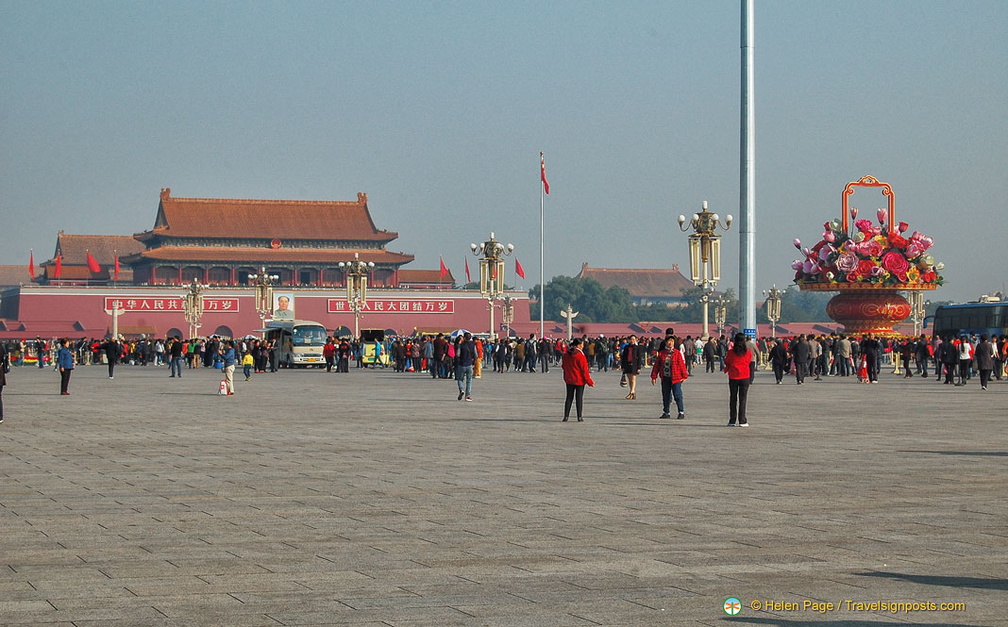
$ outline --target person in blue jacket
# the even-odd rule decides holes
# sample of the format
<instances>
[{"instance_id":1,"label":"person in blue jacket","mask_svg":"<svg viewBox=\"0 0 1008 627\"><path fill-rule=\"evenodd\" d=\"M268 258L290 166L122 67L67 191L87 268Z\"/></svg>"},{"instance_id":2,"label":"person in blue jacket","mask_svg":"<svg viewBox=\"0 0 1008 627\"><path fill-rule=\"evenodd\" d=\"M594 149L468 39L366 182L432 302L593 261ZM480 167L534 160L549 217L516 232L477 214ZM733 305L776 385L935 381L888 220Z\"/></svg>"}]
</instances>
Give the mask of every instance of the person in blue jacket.
<instances>
[{"instance_id":1,"label":"person in blue jacket","mask_svg":"<svg viewBox=\"0 0 1008 627\"><path fill-rule=\"evenodd\" d=\"M227 395L234 395L233 376L236 364L236 356L234 340L228 340L222 345L221 354L224 377L226 383Z\"/></svg>"},{"instance_id":2,"label":"person in blue jacket","mask_svg":"<svg viewBox=\"0 0 1008 627\"><path fill-rule=\"evenodd\" d=\"M61 395L69 395L68 387L72 371L74 367L74 360L72 351L69 348L69 339L62 339L60 342L60 348L57 355L57 363L61 378Z\"/></svg>"}]
</instances>

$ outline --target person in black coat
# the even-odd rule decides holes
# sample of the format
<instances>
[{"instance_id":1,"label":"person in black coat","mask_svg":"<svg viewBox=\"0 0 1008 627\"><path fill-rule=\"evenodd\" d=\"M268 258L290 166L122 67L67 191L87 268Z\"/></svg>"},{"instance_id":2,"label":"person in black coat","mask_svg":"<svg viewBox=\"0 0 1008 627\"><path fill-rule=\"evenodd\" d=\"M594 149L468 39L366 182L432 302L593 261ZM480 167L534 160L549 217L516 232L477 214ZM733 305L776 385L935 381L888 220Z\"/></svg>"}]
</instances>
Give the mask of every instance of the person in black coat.
<instances>
[{"instance_id":1,"label":"person in black coat","mask_svg":"<svg viewBox=\"0 0 1008 627\"><path fill-rule=\"evenodd\" d=\"M0 423L2 423L4 418L2 398L2 391L6 384L6 375L9 368L9 355L7 349L1 341L0 343Z\"/></svg>"},{"instance_id":2,"label":"person in black coat","mask_svg":"<svg viewBox=\"0 0 1008 627\"><path fill-rule=\"evenodd\" d=\"M811 348L803 333L792 343L791 352L795 367L796 382L799 386L804 383L804 379L808 372L808 368L811 358Z\"/></svg>"},{"instance_id":3,"label":"person in black coat","mask_svg":"<svg viewBox=\"0 0 1008 627\"><path fill-rule=\"evenodd\" d=\"M769 358L777 384L781 384L785 372L789 371L790 365L790 356L782 339L774 339L774 343L769 352Z\"/></svg>"},{"instance_id":4,"label":"person in black coat","mask_svg":"<svg viewBox=\"0 0 1008 627\"><path fill-rule=\"evenodd\" d=\"M626 399L631 400L636 399L636 382L637 376L640 372L643 365L643 356L642 347L638 344L636 336L631 335L627 343L622 350L620 357L620 363L622 371L626 378L629 390Z\"/></svg>"},{"instance_id":5,"label":"person in black coat","mask_svg":"<svg viewBox=\"0 0 1008 627\"><path fill-rule=\"evenodd\" d=\"M110 337L100 346L105 355L108 367L109 379L113 379L115 366L118 362L122 349L122 348L118 341L114 337Z\"/></svg>"}]
</instances>

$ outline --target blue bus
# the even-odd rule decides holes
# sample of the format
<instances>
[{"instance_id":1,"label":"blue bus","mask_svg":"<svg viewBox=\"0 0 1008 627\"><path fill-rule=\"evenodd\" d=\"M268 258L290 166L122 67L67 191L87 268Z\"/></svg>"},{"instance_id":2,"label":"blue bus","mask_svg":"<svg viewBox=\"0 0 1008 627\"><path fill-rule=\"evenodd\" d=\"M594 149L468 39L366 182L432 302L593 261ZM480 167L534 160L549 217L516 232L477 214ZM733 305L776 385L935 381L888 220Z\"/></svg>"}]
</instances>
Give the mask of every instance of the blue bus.
<instances>
[{"instance_id":1,"label":"blue bus","mask_svg":"<svg viewBox=\"0 0 1008 627\"><path fill-rule=\"evenodd\" d=\"M949 336L974 335L986 334L989 339L996 336L1008 335L1008 303L1000 302L982 302L952 305L941 305L936 310L933 321L933 336L944 338Z\"/></svg>"}]
</instances>

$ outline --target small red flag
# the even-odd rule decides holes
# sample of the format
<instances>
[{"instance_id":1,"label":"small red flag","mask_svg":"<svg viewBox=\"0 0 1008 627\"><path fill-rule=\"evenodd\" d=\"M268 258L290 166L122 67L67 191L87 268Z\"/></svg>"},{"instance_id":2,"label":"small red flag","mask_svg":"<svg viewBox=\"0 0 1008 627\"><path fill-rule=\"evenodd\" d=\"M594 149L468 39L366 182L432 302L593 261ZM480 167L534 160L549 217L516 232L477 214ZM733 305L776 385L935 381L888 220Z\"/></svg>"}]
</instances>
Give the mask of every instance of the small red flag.
<instances>
[{"instance_id":1,"label":"small red flag","mask_svg":"<svg viewBox=\"0 0 1008 627\"><path fill-rule=\"evenodd\" d=\"M467 283L472 283L472 282L468 260L467 258L464 259L465 263L465 269L466 279Z\"/></svg>"},{"instance_id":2,"label":"small red flag","mask_svg":"<svg viewBox=\"0 0 1008 627\"><path fill-rule=\"evenodd\" d=\"M440 261L440 277L442 278L446 277L449 273L449 272L443 260L443 257L439 257Z\"/></svg>"},{"instance_id":3,"label":"small red flag","mask_svg":"<svg viewBox=\"0 0 1008 627\"><path fill-rule=\"evenodd\" d=\"M86 260L88 269L93 273L97 273L101 271L101 267L100 265L90 252L86 252Z\"/></svg>"},{"instance_id":4,"label":"small red flag","mask_svg":"<svg viewBox=\"0 0 1008 627\"><path fill-rule=\"evenodd\" d=\"M33 250L30 250L30 257L28 269L30 277L33 281L35 273L33 254Z\"/></svg>"},{"instance_id":5,"label":"small red flag","mask_svg":"<svg viewBox=\"0 0 1008 627\"><path fill-rule=\"evenodd\" d=\"M545 168L544 156L541 151L541 180L545 194L549 195L549 184L546 177Z\"/></svg>"},{"instance_id":6,"label":"small red flag","mask_svg":"<svg viewBox=\"0 0 1008 627\"><path fill-rule=\"evenodd\" d=\"M515 262L515 271L518 276L524 279L525 277L525 273L520 263L516 257Z\"/></svg>"},{"instance_id":7,"label":"small red flag","mask_svg":"<svg viewBox=\"0 0 1008 627\"><path fill-rule=\"evenodd\" d=\"M59 279L62 273L62 259L61 254L58 254L55 259L54 278Z\"/></svg>"},{"instance_id":8,"label":"small red flag","mask_svg":"<svg viewBox=\"0 0 1008 627\"><path fill-rule=\"evenodd\" d=\"M120 269L120 264L118 255L116 254L114 264L114 275L113 280L118 282Z\"/></svg>"}]
</instances>

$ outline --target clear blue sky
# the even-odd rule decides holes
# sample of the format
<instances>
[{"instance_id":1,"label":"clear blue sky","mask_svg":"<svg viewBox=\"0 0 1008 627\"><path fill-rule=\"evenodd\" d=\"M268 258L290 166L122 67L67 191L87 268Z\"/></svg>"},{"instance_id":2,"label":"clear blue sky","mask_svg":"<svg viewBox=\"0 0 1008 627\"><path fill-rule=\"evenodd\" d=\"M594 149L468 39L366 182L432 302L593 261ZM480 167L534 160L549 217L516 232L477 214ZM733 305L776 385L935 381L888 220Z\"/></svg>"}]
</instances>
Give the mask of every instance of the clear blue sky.
<instances>
[{"instance_id":1,"label":"clear blue sky","mask_svg":"<svg viewBox=\"0 0 1008 627\"><path fill-rule=\"evenodd\" d=\"M581 2L64 2L0 1L0 264L26 264L32 247L38 262L52 255L58 228L76 234L130 234L152 228L160 187L171 187L174 196L346 200L366 191L376 224L401 235L389 248L417 255L410 267L437 269L439 254L459 278L468 246L490 234L514 243L530 288L539 276L539 151L545 151L551 195L546 198L546 277L577 274L584 261L595 267L683 267L688 274L687 240L674 219L698 210L703 199L719 214L739 214L740 3L736 0ZM898 218L935 238L934 256L946 263L947 286L930 296L937 300L967 300L1003 287L1008 177L1008 9L1002 1L828 1L755 1L757 290L791 284L792 239L815 242L825 221L838 216L844 184L870 174L894 186ZM738 233L734 228L723 243L723 288L738 288Z\"/></svg>"}]
</instances>

